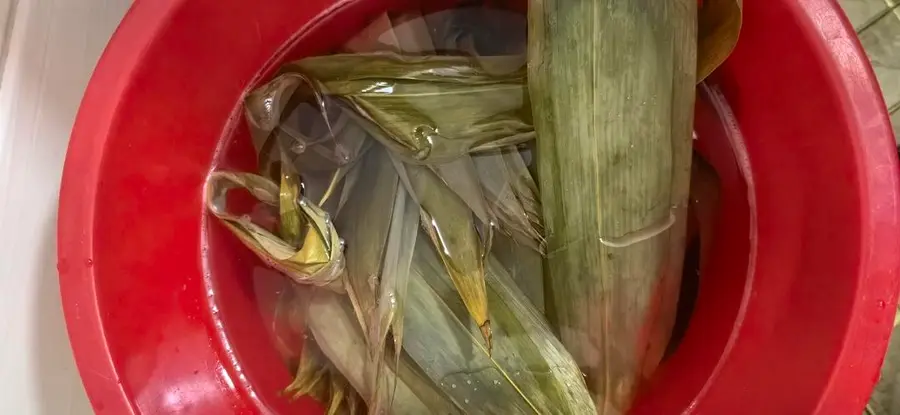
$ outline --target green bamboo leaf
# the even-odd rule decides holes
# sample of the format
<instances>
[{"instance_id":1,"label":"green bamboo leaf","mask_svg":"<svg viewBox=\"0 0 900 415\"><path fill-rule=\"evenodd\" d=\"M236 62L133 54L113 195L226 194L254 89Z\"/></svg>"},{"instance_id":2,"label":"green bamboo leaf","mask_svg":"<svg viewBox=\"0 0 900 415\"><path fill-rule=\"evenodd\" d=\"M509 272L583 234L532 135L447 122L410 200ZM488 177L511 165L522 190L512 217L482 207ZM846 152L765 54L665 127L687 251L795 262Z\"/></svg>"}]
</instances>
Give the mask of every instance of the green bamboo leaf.
<instances>
[{"instance_id":1,"label":"green bamboo leaf","mask_svg":"<svg viewBox=\"0 0 900 415\"><path fill-rule=\"evenodd\" d=\"M531 0L529 12L529 85L537 135L537 163L547 240L547 263L545 269L550 304L548 311L565 344L584 371L601 415L627 411L639 382L656 368L667 345L675 313L683 255L691 156L691 136L697 60L697 1L611 0ZM600 29L606 36L593 36Z\"/></svg>"},{"instance_id":2,"label":"green bamboo leaf","mask_svg":"<svg viewBox=\"0 0 900 415\"><path fill-rule=\"evenodd\" d=\"M375 147L364 156L358 168L363 172L358 178L341 220L337 224L337 231L344 239L346 244L347 290L363 331L367 333L370 329L369 324L370 316L375 312L378 288L385 263L384 258L391 226L393 207L399 191L399 177L385 149Z\"/></svg>"},{"instance_id":3,"label":"green bamboo leaf","mask_svg":"<svg viewBox=\"0 0 900 415\"><path fill-rule=\"evenodd\" d=\"M486 224L494 223L494 216L488 205L476 166L472 157L464 155L455 160L444 163L429 165L446 186L454 192L463 200L479 221Z\"/></svg>"},{"instance_id":4,"label":"green bamboo leaf","mask_svg":"<svg viewBox=\"0 0 900 415\"><path fill-rule=\"evenodd\" d=\"M481 330L488 349L491 349L491 325L488 316L488 303L484 278L484 268L485 244L477 233L474 215L462 200L440 180L430 168L394 161L400 172L401 180L421 207L421 223L440 255L441 260L448 272L450 278L474 321Z\"/></svg>"},{"instance_id":5,"label":"green bamboo leaf","mask_svg":"<svg viewBox=\"0 0 900 415\"><path fill-rule=\"evenodd\" d=\"M544 229L542 213L538 188L531 171L529 167L524 160L522 151L511 149L503 152L504 158L515 194L519 200L532 227L538 234L543 235ZM542 246L544 241L541 239Z\"/></svg>"},{"instance_id":6,"label":"green bamboo leaf","mask_svg":"<svg viewBox=\"0 0 900 415\"><path fill-rule=\"evenodd\" d=\"M308 323L311 334L327 358L342 373L357 392L364 397L371 396L374 392L370 380L374 376L374 367L368 357L366 338L360 329L352 307L344 297L328 291L319 290L310 303ZM381 375L386 378L386 386L378 393L394 395L389 412L398 415L439 414L456 414L460 411L445 395L420 375L417 368L405 356L398 361L396 366L385 366ZM380 398L387 402L389 397L385 396Z\"/></svg>"},{"instance_id":7,"label":"green bamboo leaf","mask_svg":"<svg viewBox=\"0 0 900 415\"><path fill-rule=\"evenodd\" d=\"M253 142L259 157L258 163L261 173L267 177L277 177L279 172L277 165L282 162L291 164L296 171L303 171L305 175L314 172L330 172L353 163L366 149L366 133L347 113L345 107L335 100L321 94L315 81L297 73L285 73L250 93L245 100L245 112Z\"/></svg>"},{"instance_id":8,"label":"green bamboo leaf","mask_svg":"<svg viewBox=\"0 0 900 415\"><path fill-rule=\"evenodd\" d=\"M384 413L386 405L391 404L378 398L384 396L378 393L384 383L381 374L384 364L387 334L390 329L393 337L394 363L399 362L403 339L403 326L406 300L411 264L419 230L419 209L415 202L407 193L405 189L401 187L396 194L383 262L377 307L372 317L372 322L369 326L370 358L376 363L375 388L376 393L370 408L375 413Z\"/></svg>"},{"instance_id":9,"label":"green bamboo leaf","mask_svg":"<svg viewBox=\"0 0 900 415\"><path fill-rule=\"evenodd\" d=\"M521 176L522 171L514 172L513 168L519 167L514 163L508 163L507 158L518 157L521 162L521 158L516 150L513 155L507 155L500 151L481 153L472 157L480 183L490 202L491 212L497 219L498 227L503 233L516 239L520 244L528 246L541 253L543 244L543 237L541 233L543 229L539 213L532 210L540 208L537 199L532 190L522 183L527 180ZM530 174L525 167L524 173L530 178ZM520 163L523 168L525 163Z\"/></svg>"},{"instance_id":10,"label":"green bamboo leaf","mask_svg":"<svg viewBox=\"0 0 900 415\"><path fill-rule=\"evenodd\" d=\"M247 216L240 216L229 213L226 201L228 192L236 187L245 189L262 202L272 206L278 206L282 191L279 186L264 177L248 173L239 173L219 171L211 174L207 184L206 202L207 208L249 248L266 263L289 276L297 283L326 287L339 292L343 292L344 257L340 240L329 215L317 206L305 199L294 200L291 204L299 210L305 224L304 235L299 246L292 245L261 226L256 224Z\"/></svg>"},{"instance_id":11,"label":"green bamboo leaf","mask_svg":"<svg viewBox=\"0 0 900 415\"><path fill-rule=\"evenodd\" d=\"M543 272L543 257L533 246L520 243L517 239L501 234L495 236L491 251L494 257L509 274L519 288L528 298L533 306L543 315L545 309L544 283Z\"/></svg>"},{"instance_id":12,"label":"green bamboo leaf","mask_svg":"<svg viewBox=\"0 0 900 415\"><path fill-rule=\"evenodd\" d=\"M294 399L297 399L304 396L309 396L321 402L326 402L330 399L329 392L329 380L333 369L330 363L314 341L307 340L304 344L299 365L297 369L295 377L291 384L285 389L284 394Z\"/></svg>"},{"instance_id":13,"label":"green bamboo leaf","mask_svg":"<svg viewBox=\"0 0 900 415\"><path fill-rule=\"evenodd\" d=\"M477 232L481 237L482 245L481 252L488 253L494 237L494 228L497 224L496 214L490 207L477 170L472 158L468 155L463 155L455 160L446 163L434 164L430 166L447 188L452 190L469 208L477 220L475 224Z\"/></svg>"},{"instance_id":14,"label":"green bamboo leaf","mask_svg":"<svg viewBox=\"0 0 900 415\"><path fill-rule=\"evenodd\" d=\"M528 141L534 137L525 87L525 70L521 65L511 72L509 63L522 57L484 57L406 56L383 53L336 55L308 58L288 65L286 69L314 81L315 95L340 97L357 117L368 121L382 133L374 133L372 125L362 127L408 162L446 162L470 151L482 151Z\"/></svg>"},{"instance_id":15,"label":"green bamboo leaf","mask_svg":"<svg viewBox=\"0 0 900 415\"><path fill-rule=\"evenodd\" d=\"M281 179L279 193L279 222L280 236L286 243L295 248L299 248L302 242L304 221L296 202L301 196L301 184L299 178L290 165L282 164L281 169Z\"/></svg>"},{"instance_id":16,"label":"green bamboo leaf","mask_svg":"<svg viewBox=\"0 0 900 415\"><path fill-rule=\"evenodd\" d=\"M698 73L697 80L702 81L724 62L734 49L739 36L742 24L742 0L704 0L698 14L698 60L697 69Z\"/></svg>"},{"instance_id":17,"label":"green bamboo leaf","mask_svg":"<svg viewBox=\"0 0 900 415\"><path fill-rule=\"evenodd\" d=\"M427 376L467 413L539 414L593 414L594 406L576 363L555 337L541 316L496 261L489 260L487 285L494 331L494 350L490 353L481 341L479 329L472 324L465 306L447 277L447 273L435 249L422 240L417 247L410 284L405 324L407 334L404 339L404 349L422 368Z\"/></svg>"}]
</instances>

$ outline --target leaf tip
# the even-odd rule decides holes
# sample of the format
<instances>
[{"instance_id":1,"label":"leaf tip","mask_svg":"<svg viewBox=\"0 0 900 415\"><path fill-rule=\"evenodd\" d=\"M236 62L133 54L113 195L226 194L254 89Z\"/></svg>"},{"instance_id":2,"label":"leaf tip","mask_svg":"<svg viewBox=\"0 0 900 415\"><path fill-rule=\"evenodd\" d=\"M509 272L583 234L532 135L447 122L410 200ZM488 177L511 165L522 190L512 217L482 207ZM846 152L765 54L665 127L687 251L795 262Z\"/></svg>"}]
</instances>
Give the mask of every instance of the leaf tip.
<instances>
[{"instance_id":1,"label":"leaf tip","mask_svg":"<svg viewBox=\"0 0 900 415\"><path fill-rule=\"evenodd\" d=\"M485 320L485 322L479 327L482 334L485 340L487 349L489 356L492 352L492 332L490 324L490 320Z\"/></svg>"}]
</instances>

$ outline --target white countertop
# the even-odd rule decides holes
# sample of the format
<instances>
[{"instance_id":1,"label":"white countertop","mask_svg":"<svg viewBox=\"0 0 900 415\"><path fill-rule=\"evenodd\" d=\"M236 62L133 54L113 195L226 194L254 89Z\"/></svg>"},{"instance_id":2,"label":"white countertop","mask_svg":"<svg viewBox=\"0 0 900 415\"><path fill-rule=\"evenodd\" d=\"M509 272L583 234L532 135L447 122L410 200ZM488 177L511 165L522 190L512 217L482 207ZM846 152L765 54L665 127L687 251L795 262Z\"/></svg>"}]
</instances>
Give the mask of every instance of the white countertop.
<instances>
[{"instance_id":1,"label":"white countertop","mask_svg":"<svg viewBox=\"0 0 900 415\"><path fill-rule=\"evenodd\" d=\"M0 340L0 414L85 415L92 413L73 362L60 305L56 268L56 217L58 188L69 134L84 89L95 64L110 36L127 9L131 0L0 0L0 176Z\"/></svg>"}]
</instances>

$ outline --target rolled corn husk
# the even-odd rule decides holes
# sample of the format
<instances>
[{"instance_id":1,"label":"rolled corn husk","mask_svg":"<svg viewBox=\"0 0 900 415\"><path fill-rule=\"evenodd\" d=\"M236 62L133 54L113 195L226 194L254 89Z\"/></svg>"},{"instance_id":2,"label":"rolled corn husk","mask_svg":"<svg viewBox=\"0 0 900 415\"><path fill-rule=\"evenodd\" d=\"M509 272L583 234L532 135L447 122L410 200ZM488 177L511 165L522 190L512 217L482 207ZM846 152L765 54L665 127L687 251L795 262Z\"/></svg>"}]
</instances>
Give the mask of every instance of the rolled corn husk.
<instances>
[{"instance_id":1,"label":"rolled corn husk","mask_svg":"<svg viewBox=\"0 0 900 415\"><path fill-rule=\"evenodd\" d=\"M529 12L529 84L537 141L537 164L547 238L546 276L549 301L548 312L563 341L586 375L600 414L625 413L643 376L655 369L665 350L674 320L684 247L685 220L691 159L691 128L696 70L697 0L593 0L531 0Z\"/></svg>"}]
</instances>

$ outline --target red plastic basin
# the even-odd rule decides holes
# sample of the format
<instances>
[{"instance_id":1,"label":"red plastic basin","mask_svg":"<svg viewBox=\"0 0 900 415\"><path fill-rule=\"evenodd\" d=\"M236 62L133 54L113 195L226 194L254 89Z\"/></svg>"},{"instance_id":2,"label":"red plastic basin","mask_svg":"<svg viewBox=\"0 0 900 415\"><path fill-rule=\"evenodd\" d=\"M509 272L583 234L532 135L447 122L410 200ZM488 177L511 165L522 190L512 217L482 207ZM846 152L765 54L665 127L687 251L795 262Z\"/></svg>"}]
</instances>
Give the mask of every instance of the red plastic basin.
<instances>
[{"instance_id":1,"label":"red plastic basin","mask_svg":"<svg viewBox=\"0 0 900 415\"><path fill-rule=\"evenodd\" d=\"M145 0L136 2L109 45L88 88L71 139L60 199L58 266L65 313L78 366L94 408L100 414L312 414L321 411L311 400L289 402L277 394L291 379L269 339L258 296L279 283L277 277L263 273L257 261L204 212L201 196L206 175L216 163L244 169L254 168L240 110L241 97L286 60L329 51L379 12L407 7L416 1L267 0ZM734 57L701 89L697 112L698 150L717 168L723 187L718 211L703 218L716 224L702 268L702 280L695 313L683 342L639 400L635 414L854 414L860 412L876 379L893 320L900 267L898 164L890 127L874 77L849 24L833 0L745 1L745 27ZM451 1L423 2L438 8Z\"/></svg>"}]
</instances>

